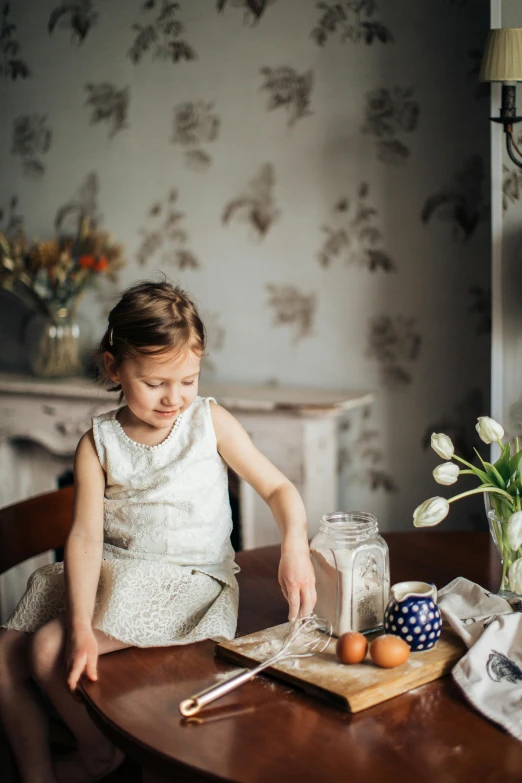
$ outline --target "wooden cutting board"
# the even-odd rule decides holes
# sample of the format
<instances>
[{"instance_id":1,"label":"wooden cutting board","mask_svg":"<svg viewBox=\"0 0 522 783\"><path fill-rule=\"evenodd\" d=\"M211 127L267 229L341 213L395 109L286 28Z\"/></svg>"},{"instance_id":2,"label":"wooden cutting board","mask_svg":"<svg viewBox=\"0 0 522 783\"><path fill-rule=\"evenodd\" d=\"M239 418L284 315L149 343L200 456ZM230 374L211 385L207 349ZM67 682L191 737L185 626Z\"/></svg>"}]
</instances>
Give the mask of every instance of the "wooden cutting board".
<instances>
[{"instance_id":1,"label":"wooden cutting board","mask_svg":"<svg viewBox=\"0 0 522 783\"><path fill-rule=\"evenodd\" d=\"M267 674L303 689L311 695L326 700L345 710L355 713L448 674L456 663L466 652L466 646L451 629L444 627L440 639L432 650L410 654L409 659L401 666L391 669L380 668L371 661L369 654L361 664L343 665L337 659L335 653L336 638L331 640L325 652L308 658L296 659L281 662L265 670ZM253 634L218 644L215 649L216 655L229 661L250 668L268 658L278 650L289 629L289 624L285 623ZM380 633L375 633L367 636L369 642Z\"/></svg>"}]
</instances>

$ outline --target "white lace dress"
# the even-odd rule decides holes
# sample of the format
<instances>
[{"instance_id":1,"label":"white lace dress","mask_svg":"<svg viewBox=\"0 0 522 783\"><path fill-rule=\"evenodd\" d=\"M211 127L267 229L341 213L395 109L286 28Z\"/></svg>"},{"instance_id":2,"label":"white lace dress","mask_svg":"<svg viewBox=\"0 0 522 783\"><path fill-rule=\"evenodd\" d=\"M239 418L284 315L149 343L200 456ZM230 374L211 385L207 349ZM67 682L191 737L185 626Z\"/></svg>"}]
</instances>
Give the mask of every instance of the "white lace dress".
<instances>
[{"instance_id":1,"label":"white lace dress","mask_svg":"<svg viewBox=\"0 0 522 783\"><path fill-rule=\"evenodd\" d=\"M197 397L189 409L179 416L167 438L156 447L139 444L128 437L117 420L115 411L93 418L93 431L97 452L106 476L104 508L104 548L92 627L128 644L141 647L192 643L206 638L229 639L234 637L237 622L238 590L235 574L238 570L230 540L232 524L228 493L227 468L218 452L208 398ZM29 579L27 590L4 628L33 632L65 609L63 563L57 563L39 568Z\"/></svg>"}]
</instances>

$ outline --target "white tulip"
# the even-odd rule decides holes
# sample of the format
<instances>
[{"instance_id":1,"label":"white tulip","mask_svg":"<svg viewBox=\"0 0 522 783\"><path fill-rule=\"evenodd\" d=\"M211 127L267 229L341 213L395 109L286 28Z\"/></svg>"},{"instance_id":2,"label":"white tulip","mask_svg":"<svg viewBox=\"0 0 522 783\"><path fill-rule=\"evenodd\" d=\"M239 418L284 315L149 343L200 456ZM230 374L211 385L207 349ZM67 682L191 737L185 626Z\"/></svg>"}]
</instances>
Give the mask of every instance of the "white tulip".
<instances>
[{"instance_id":1,"label":"white tulip","mask_svg":"<svg viewBox=\"0 0 522 783\"><path fill-rule=\"evenodd\" d=\"M448 461L437 466L433 471L433 476L436 482L442 485L448 486L454 484L457 480L460 473L460 468L454 463Z\"/></svg>"},{"instance_id":2,"label":"white tulip","mask_svg":"<svg viewBox=\"0 0 522 783\"><path fill-rule=\"evenodd\" d=\"M442 433L433 433L431 437L431 446L438 456L446 460L450 460L454 454L454 447L450 438L446 435Z\"/></svg>"},{"instance_id":3,"label":"white tulip","mask_svg":"<svg viewBox=\"0 0 522 783\"><path fill-rule=\"evenodd\" d=\"M522 593L522 559L517 559L511 566L509 570L509 586L512 591L520 596Z\"/></svg>"},{"instance_id":4,"label":"white tulip","mask_svg":"<svg viewBox=\"0 0 522 783\"><path fill-rule=\"evenodd\" d=\"M516 551L522 544L522 512L515 512L510 516L507 527L507 536L511 549Z\"/></svg>"},{"instance_id":5,"label":"white tulip","mask_svg":"<svg viewBox=\"0 0 522 783\"><path fill-rule=\"evenodd\" d=\"M479 417L476 429L482 441L488 445L502 439L505 433L503 428L500 424L490 417L485 416L483 417Z\"/></svg>"},{"instance_id":6,"label":"white tulip","mask_svg":"<svg viewBox=\"0 0 522 783\"><path fill-rule=\"evenodd\" d=\"M425 501L416 508L413 514L413 524L417 527L430 527L436 525L446 517L449 511L449 503L445 498L439 497L434 497Z\"/></svg>"}]
</instances>

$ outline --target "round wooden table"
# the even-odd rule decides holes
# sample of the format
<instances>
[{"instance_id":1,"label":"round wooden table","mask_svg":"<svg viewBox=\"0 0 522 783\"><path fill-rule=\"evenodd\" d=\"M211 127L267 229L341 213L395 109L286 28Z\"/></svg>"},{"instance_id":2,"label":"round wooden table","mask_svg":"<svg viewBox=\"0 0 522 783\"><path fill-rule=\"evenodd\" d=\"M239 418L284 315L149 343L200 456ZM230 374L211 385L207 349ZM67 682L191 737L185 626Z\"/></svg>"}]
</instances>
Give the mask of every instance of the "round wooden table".
<instances>
[{"instance_id":1,"label":"round wooden table","mask_svg":"<svg viewBox=\"0 0 522 783\"><path fill-rule=\"evenodd\" d=\"M98 683L83 683L83 692L90 711L102 730L144 767L146 780L199 781L233 781L237 783L319 783L342 780L352 783L406 783L424 781L435 783L514 783L522 780L522 744L476 712L464 699L450 676L356 714L347 714L266 677L259 677L207 708L197 718L183 719L177 710L180 701L206 687L235 667L213 656L214 643L209 641L183 647L123 650L100 658ZM499 587L498 558L487 533L416 531L386 535L390 550L392 583L408 579L433 581L439 588L460 574L493 590ZM239 635L245 634L287 621L286 606L277 582L278 548L274 547L238 553L240 591Z\"/></svg>"}]
</instances>

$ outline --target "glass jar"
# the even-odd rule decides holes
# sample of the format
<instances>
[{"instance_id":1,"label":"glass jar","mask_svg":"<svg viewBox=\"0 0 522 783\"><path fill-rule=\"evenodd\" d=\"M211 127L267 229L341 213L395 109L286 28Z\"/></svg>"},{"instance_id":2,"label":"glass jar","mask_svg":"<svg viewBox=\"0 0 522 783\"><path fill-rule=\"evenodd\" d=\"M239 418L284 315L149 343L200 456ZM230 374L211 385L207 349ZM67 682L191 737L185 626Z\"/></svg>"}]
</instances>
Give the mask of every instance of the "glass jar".
<instances>
[{"instance_id":1,"label":"glass jar","mask_svg":"<svg viewBox=\"0 0 522 783\"><path fill-rule=\"evenodd\" d=\"M334 635L339 636L348 631L368 632L382 627L385 609L388 602L390 585L388 546L378 532L377 519L371 514L362 512L336 513L322 516L319 531L311 541L311 557L316 578L317 602L314 612L332 623Z\"/></svg>"}]
</instances>

